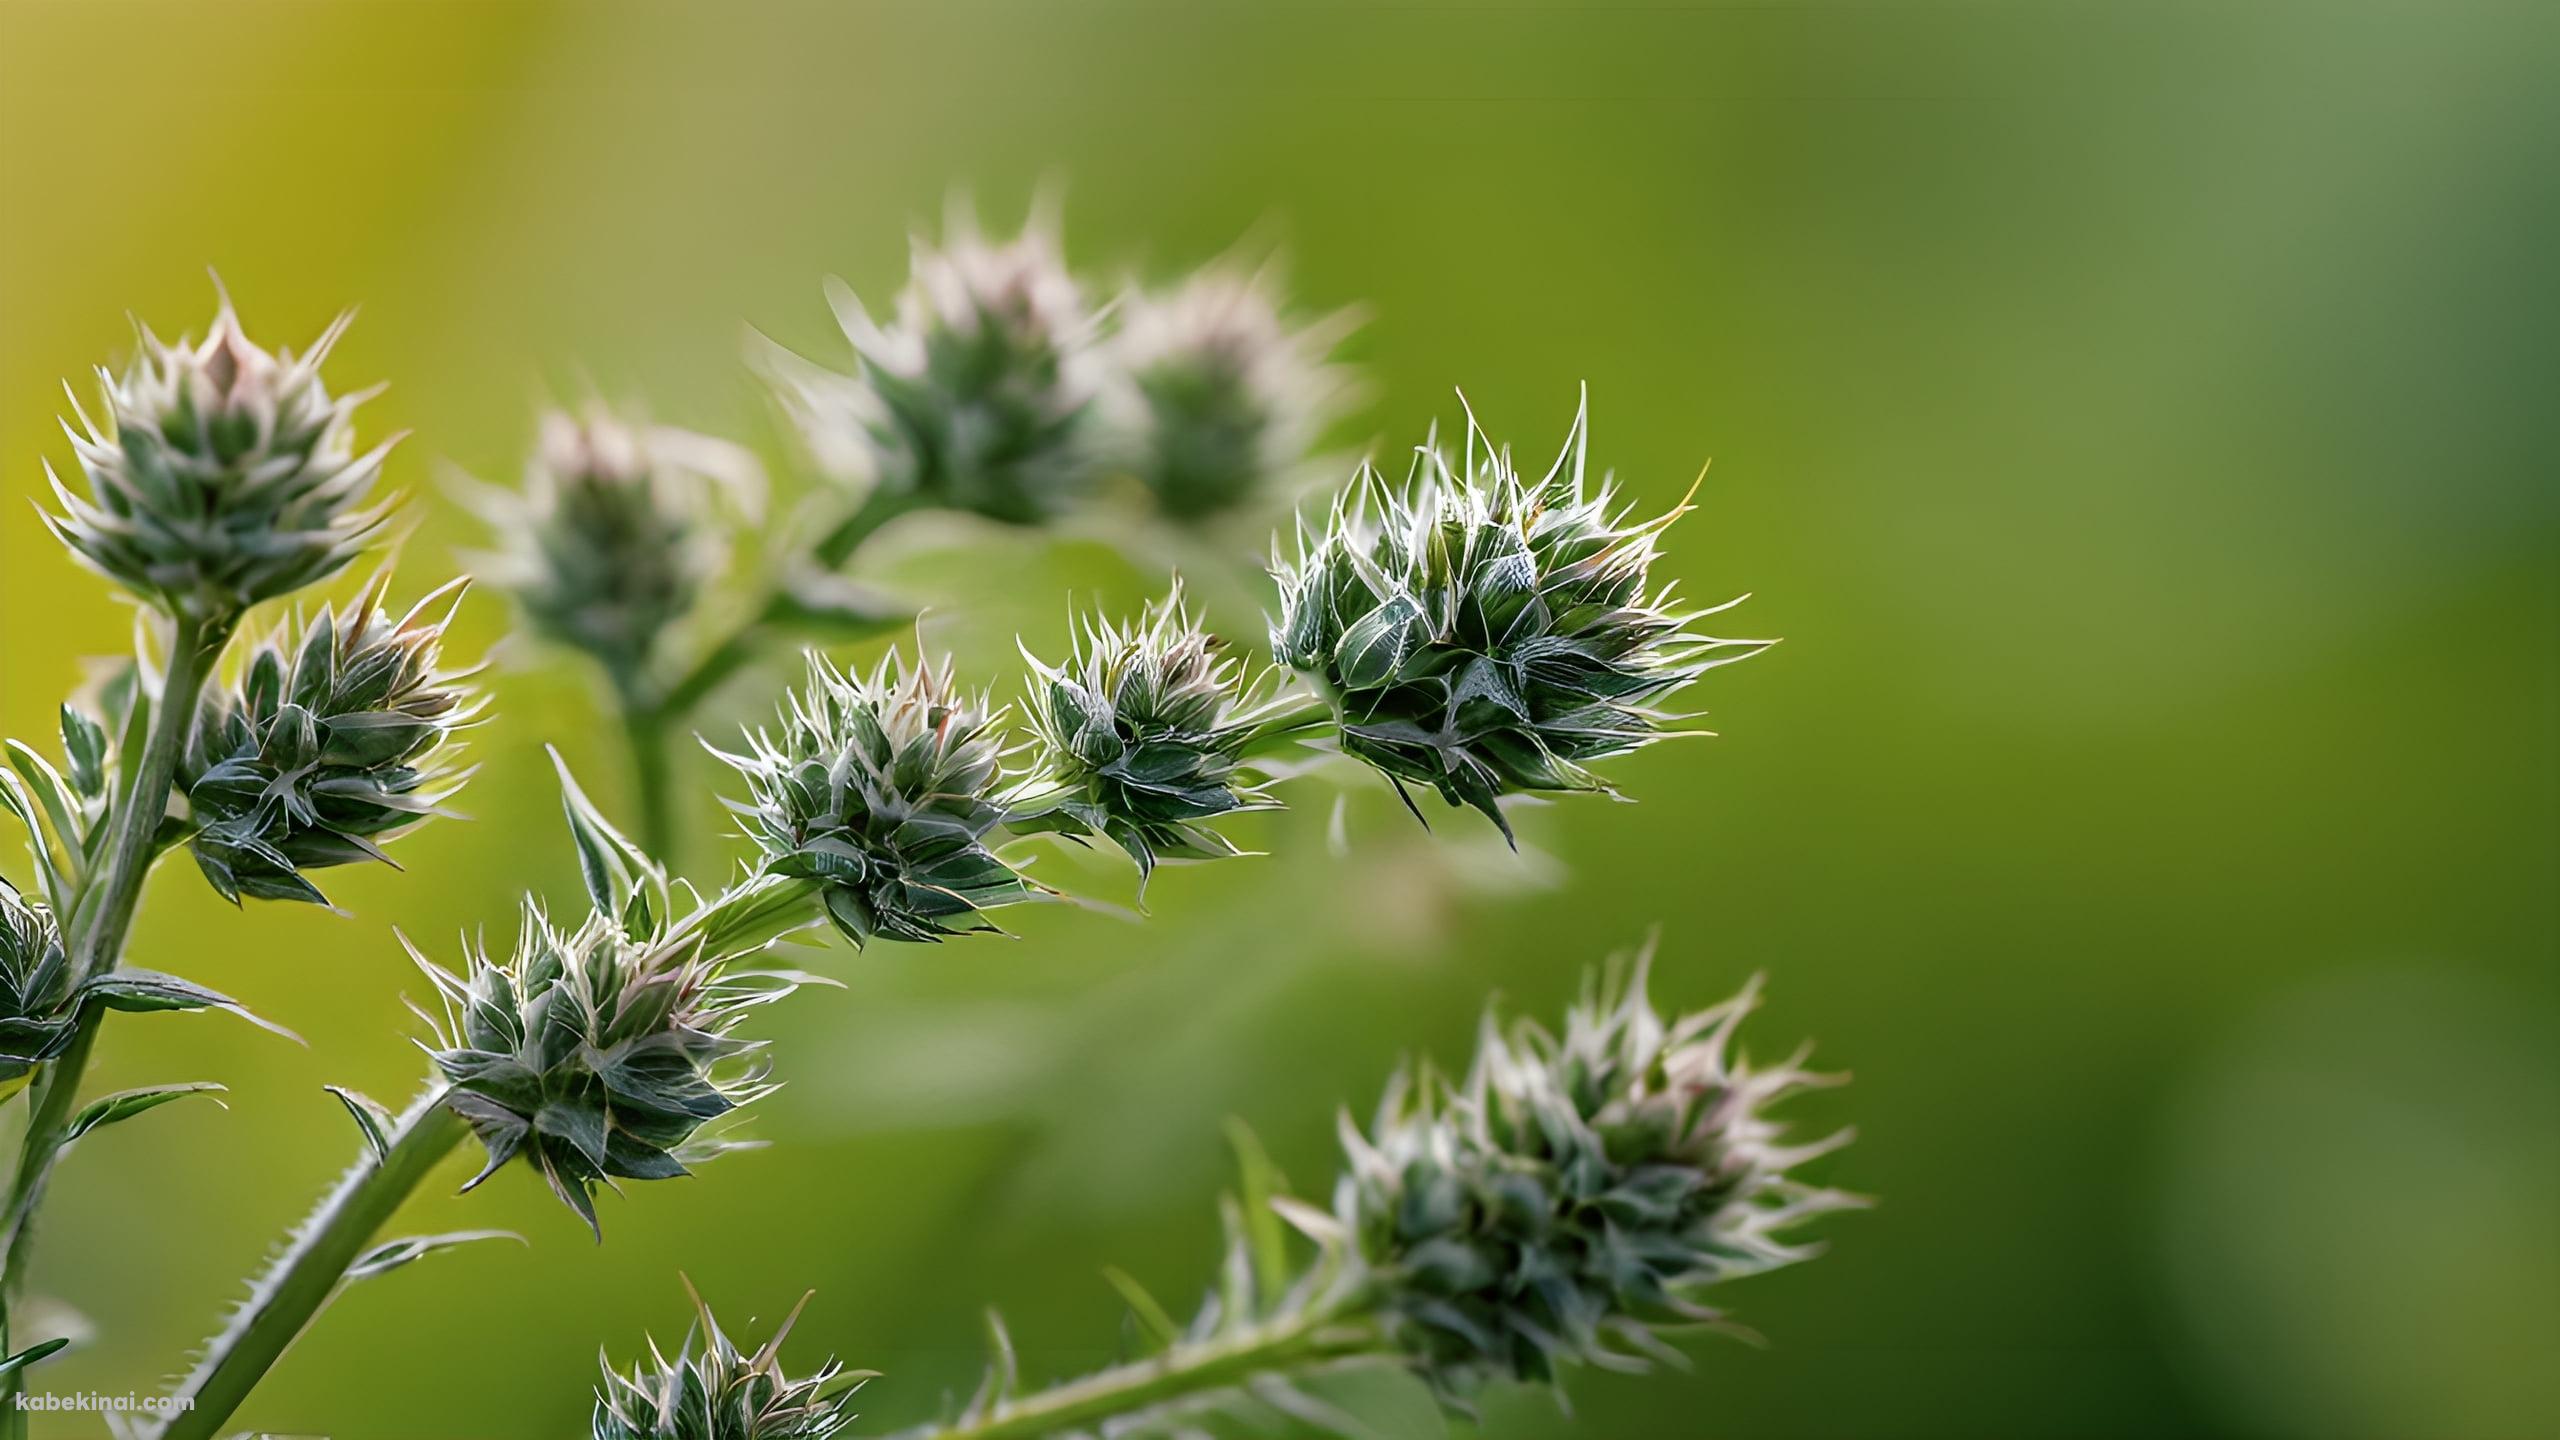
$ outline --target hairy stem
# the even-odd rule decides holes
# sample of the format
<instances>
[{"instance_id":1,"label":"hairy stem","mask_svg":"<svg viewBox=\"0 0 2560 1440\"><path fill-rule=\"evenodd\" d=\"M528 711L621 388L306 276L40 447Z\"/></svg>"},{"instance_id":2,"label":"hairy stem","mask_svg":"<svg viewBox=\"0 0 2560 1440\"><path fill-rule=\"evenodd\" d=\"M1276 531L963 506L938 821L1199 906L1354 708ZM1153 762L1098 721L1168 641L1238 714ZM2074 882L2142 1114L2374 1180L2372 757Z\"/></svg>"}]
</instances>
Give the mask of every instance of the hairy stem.
<instances>
[{"instance_id":1,"label":"hairy stem","mask_svg":"<svg viewBox=\"0 0 2560 1440\"><path fill-rule=\"evenodd\" d=\"M113 969L120 960L149 868L159 852L156 843L181 755L192 730L201 694L235 623L233 619L201 620L177 619L163 687L139 756L128 757L114 803L108 849L94 891L83 895L77 910L88 918L69 936L71 976L75 985ZM93 1002L81 1006L70 1043L36 1077L29 1088L29 1117L0 1226L0 1348L9 1347L8 1306L21 1290L33 1249L33 1227L105 1010ZM18 1434L24 1421L14 1402L24 1371L0 1379L0 1420Z\"/></svg>"},{"instance_id":2,"label":"hairy stem","mask_svg":"<svg viewBox=\"0 0 2560 1440\"><path fill-rule=\"evenodd\" d=\"M1283 1378L1362 1359L1385 1360L1390 1350L1375 1326L1350 1305L1335 1305L1315 1314L1293 1317L1205 1341L1177 1345L1160 1354L994 1404L983 1417L905 1432L898 1440L1024 1440L1082 1429L1107 1420L1208 1401L1265 1377Z\"/></svg>"},{"instance_id":3,"label":"hairy stem","mask_svg":"<svg viewBox=\"0 0 2560 1440\"><path fill-rule=\"evenodd\" d=\"M381 1158L368 1151L327 1196L260 1280L224 1332L209 1343L201 1362L173 1394L185 1402L158 1431L159 1440L210 1440L337 1290L346 1273L388 1219L438 1164L470 1133L466 1123L442 1103L442 1087L431 1087L402 1114Z\"/></svg>"}]
</instances>

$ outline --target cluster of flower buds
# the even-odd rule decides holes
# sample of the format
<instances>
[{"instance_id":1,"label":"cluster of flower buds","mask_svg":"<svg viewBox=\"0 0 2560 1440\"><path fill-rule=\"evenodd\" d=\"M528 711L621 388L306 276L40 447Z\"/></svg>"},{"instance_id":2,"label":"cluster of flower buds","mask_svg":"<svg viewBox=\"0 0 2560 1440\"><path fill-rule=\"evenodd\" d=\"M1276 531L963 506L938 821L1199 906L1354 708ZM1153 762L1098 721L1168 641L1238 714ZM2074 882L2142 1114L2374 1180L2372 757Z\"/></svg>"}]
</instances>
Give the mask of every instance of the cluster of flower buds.
<instances>
[{"instance_id":1,"label":"cluster of flower buds","mask_svg":"<svg viewBox=\"0 0 2560 1440\"><path fill-rule=\"evenodd\" d=\"M1118 304L1104 403L1116 457L1146 485L1165 514L1186 523L1253 508L1265 498L1287 499L1304 485L1314 447L1352 392L1344 370L1327 359L1353 326L1347 311L1304 325L1286 315L1270 275L1220 267L1203 270L1164 293L1131 292Z\"/></svg>"},{"instance_id":2,"label":"cluster of flower buds","mask_svg":"<svg viewBox=\"0 0 2560 1440\"><path fill-rule=\"evenodd\" d=\"M1106 836L1133 859L1143 880L1160 858L1211 859L1240 853L1205 821L1273 804L1241 770L1247 751L1286 710L1285 704L1256 696L1240 662L1227 655L1186 609L1179 584L1131 627L1089 618L1067 663L1052 667L1025 653L1034 673L1026 709L1036 741L1034 769L1008 821L1016 830Z\"/></svg>"},{"instance_id":3,"label":"cluster of flower buds","mask_svg":"<svg viewBox=\"0 0 2560 1440\"><path fill-rule=\"evenodd\" d=\"M794 1378L781 1366L780 1350L800 1312L797 1306L759 1349L744 1351L726 1334L690 1285L697 1321L672 1359L651 1340L649 1357L624 1375L606 1361L591 1420L591 1440L825 1440L844 1433L856 1418L850 1406L870 1372L848 1372L831 1358L810 1374Z\"/></svg>"},{"instance_id":4,"label":"cluster of flower buds","mask_svg":"<svg viewBox=\"0 0 2560 1440\"><path fill-rule=\"evenodd\" d=\"M121 377L100 370L105 418L93 419L73 401L81 425L71 438L90 493L84 500L53 478L61 513L47 517L55 533L87 565L158 609L202 623L228 623L254 604L312 585L346 566L381 526L386 509L367 505L390 443L359 453L353 440L352 411L372 392L332 398L318 370L347 323L342 316L305 355L267 352L248 340L226 300L204 342L165 343L145 331L137 358Z\"/></svg>"},{"instance_id":5,"label":"cluster of flower buds","mask_svg":"<svg viewBox=\"0 0 2560 1440\"><path fill-rule=\"evenodd\" d=\"M1579 411L1563 451L1544 479L1527 481L1470 420L1463 458L1455 467L1435 444L1423 447L1414 479L1400 491L1367 474L1355 495L1337 502L1320 533L1301 531L1296 558L1273 557L1282 603L1270 636L1278 659L1319 684L1335 704L1343 748L1399 783L1428 786L1450 803L1480 810L1509 832L1497 801L1530 792L1609 791L1587 763L1651 744L1678 720L1649 705L1715 667L1756 654L1770 642L1705 637L1688 628L1707 613L1675 609L1669 585L1648 589L1660 535L1686 508L1636 522L1617 510L1610 482L1586 477L1587 417Z\"/></svg>"},{"instance_id":6,"label":"cluster of flower buds","mask_svg":"<svg viewBox=\"0 0 2560 1440\"><path fill-rule=\"evenodd\" d=\"M209 695L179 780L196 823L189 847L208 880L228 900L249 897L327 903L306 872L351 862L386 859L380 845L432 815L468 776L454 764L457 734L481 708L463 673L443 669L442 640L465 582L451 581L396 618L382 606L390 577L386 570L343 608L322 607L312 619L282 625L249 653L236 687Z\"/></svg>"},{"instance_id":7,"label":"cluster of flower buds","mask_svg":"<svg viewBox=\"0 0 2560 1440\"><path fill-rule=\"evenodd\" d=\"M1352 326L1347 314L1303 324L1285 314L1270 275L1214 266L1162 292L1130 290L1107 315L1095 313L1063 259L1053 219L1038 213L1012 241L989 243L964 209L950 219L943 244L915 241L909 283L885 322L875 320L848 287L833 287L830 299L858 360L850 376L775 351L772 378L820 468L850 483L871 483L903 503L966 511L1017 525L1045 520L1068 508L1105 470L1134 474L1165 514L1187 523L1246 507L1258 497L1288 493L1304 475L1310 453L1350 392L1341 371L1325 361Z\"/></svg>"},{"instance_id":8,"label":"cluster of flower buds","mask_svg":"<svg viewBox=\"0 0 2560 1440\"><path fill-rule=\"evenodd\" d=\"M1642 960L1629 978L1592 982L1557 1036L1525 1021L1504 1030L1489 1015L1472 1068L1454 1085L1426 1073L1396 1076L1367 1135L1343 1122L1348 1169L1338 1182L1331 1225L1316 1228L1350 1250L1395 1343L1442 1395L1460 1399L1489 1378L1554 1381L1563 1362L1627 1369L1678 1359L1656 1327L1721 1320L1701 1296L1719 1282L1797 1262L1819 1252L1785 1234L1807 1218L1864 1203L1857 1196L1807 1183L1792 1172L1851 1139L1849 1131L1790 1146L1768 1110L1791 1093L1843 1079L1802 1070L1803 1055L1777 1067L1753 1068L1734 1049L1734 1031L1757 1002L1757 984L1715 1008L1667 1021L1649 1004Z\"/></svg>"},{"instance_id":9,"label":"cluster of flower buds","mask_svg":"<svg viewBox=\"0 0 2560 1440\"><path fill-rule=\"evenodd\" d=\"M472 495L501 545L481 569L516 598L536 634L592 656L623 684L647 675L669 633L690 615L728 557L728 521L754 519L762 508L763 476L752 455L725 442L684 430L629 421L596 404L577 414L556 411L543 417L521 493L483 488Z\"/></svg>"},{"instance_id":10,"label":"cluster of flower buds","mask_svg":"<svg viewBox=\"0 0 2560 1440\"><path fill-rule=\"evenodd\" d=\"M926 942L990 927L981 912L1034 897L1038 889L995 854L988 843L1007 813L1000 798L1007 754L999 735L1004 712L959 689L950 667L890 653L868 675L839 669L812 651L807 686L785 698L778 730L751 733L744 755L715 751L745 779L750 800L732 803L764 854L767 873L820 882L826 912L837 930L859 945L876 936Z\"/></svg>"}]
</instances>

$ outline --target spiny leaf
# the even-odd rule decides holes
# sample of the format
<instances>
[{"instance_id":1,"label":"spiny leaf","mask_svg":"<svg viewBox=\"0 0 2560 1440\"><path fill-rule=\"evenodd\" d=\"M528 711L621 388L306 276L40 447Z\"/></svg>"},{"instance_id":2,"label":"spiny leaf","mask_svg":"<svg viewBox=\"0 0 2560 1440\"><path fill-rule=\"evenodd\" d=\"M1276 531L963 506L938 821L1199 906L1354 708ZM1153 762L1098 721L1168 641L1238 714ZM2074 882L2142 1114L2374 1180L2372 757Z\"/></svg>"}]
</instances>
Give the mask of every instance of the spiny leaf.
<instances>
[{"instance_id":1,"label":"spiny leaf","mask_svg":"<svg viewBox=\"0 0 2560 1440\"><path fill-rule=\"evenodd\" d=\"M108 1009L132 1013L213 1009L229 1013L298 1044L304 1043L296 1033L261 1017L224 994L171 975L141 969L122 969L91 979L82 989Z\"/></svg>"},{"instance_id":2,"label":"spiny leaf","mask_svg":"<svg viewBox=\"0 0 2560 1440\"><path fill-rule=\"evenodd\" d=\"M91 1102L76 1114L65 1130L62 1144L67 1145L96 1129L119 1122L189 1095L222 1092L226 1087L214 1082L188 1082L176 1084L137 1088L109 1094Z\"/></svg>"},{"instance_id":3,"label":"spiny leaf","mask_svg":"<svg viewBox=\"0 0 2560 1440\"><path fill-rule=\"evenodd\" d=\"M524 1237L513 1232L500 1230L471 1230L429 1235L400 1237L377 1246L357 1258L346 1271L346 1281L352 1282L378 1276L436 1252L486 1240L512 1240L520 1244L528 1244Z\"/></svg>"},{"instance_id":4,"label":"spiny leaf","mask_svg":"<svg viewBox=\"0 0 2560 1440\"><path fill-rule=\"evenodd\" d=\"M387 1108L359 1092L342 1086L331 1085L323 1087L345 1106L362 1134L365 1144L377 1163L388 1157L389 1133L397 1122Z\"/></svg>"}]
</instances>

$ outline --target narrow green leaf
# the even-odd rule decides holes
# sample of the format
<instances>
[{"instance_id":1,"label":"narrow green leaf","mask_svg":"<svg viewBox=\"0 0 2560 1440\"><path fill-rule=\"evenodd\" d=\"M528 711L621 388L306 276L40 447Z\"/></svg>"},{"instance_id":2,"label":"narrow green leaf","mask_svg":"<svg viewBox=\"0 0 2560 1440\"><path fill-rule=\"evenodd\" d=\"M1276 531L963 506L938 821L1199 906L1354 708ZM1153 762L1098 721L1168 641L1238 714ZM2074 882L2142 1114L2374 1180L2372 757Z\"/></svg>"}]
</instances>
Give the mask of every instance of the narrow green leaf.
<instances>
[{"instance_id":1,"label":"narrow green leaf","mask_svg":"<svg viewBox=\"0 0 2560 1440\"><path fill-rule=\"evenodd\" d=\"M5 744L10 764L21 775L43 808L65 852L73 852L80 845L84 832L80 821L81 809L78 797L60 773L37 752L18 740L10 739Z\"/></svg>"},{"instance_id":2,"label":"narrow green leaf","mask_svg":"<svg viewBox=\"0 0 2560 1440\"><path fill-rule=\"evenodd\" d=\"M0 1376L6 1376L28 1367L62 1350L72 1343L70 1337L62 1337L41 1342L15 1354L0 1360Z\"/></svg>"},{"instance_id":3,"label":"narrow green leaf","mask_svg":"<svg viewBox=\"0 0 2560 1440\"><path fill-rule=\"evenodd\" d=\"M1104 1267L1103 1276L1117 1290L1128 1305L1154 1351L1169 1348L1178 1340L1179 1329L1168 1311L1133 1277L1116 1267Z\"/></svg>"},{"instance_id":4,"label":"narrow green leaf","mask_svg":"<svg viewBox=\"0 0 2560 1440\"><path fill-rule=\"evenodd\" d=\"M93 978L81 990L109 1009L131 1013L212 1009L229 1013L298 1044L303 1043L299 1035L258 1015L226 995L178 977L152 971L127 968Z\"/></svg>"},{"instance_id":5,"label":"narrow green leaf","mask_svg":"<svg viewBox=\"0 0 2560 1440\"><path fill-rule=\"evenodd\" d=\"M581 876L594 908L602 914L624 918L626 925L635 920L663 920L670 912L667 881L662 869L638 846L616 829L580 788L556 748L546 747L555 765L562 792L563 806L578 854Z\"/></svg>"},{"instance_id":6,"label":"narrow green leaf","mask_svg":"<svg viewBox=\"0 0 2560 1440\"><path fill-rule=\"evenodd\" d=\"M15 774L0 769L0 803L19 819L29 834L29 847L35 863L38 885L48 906L60 917L69 918L70 912L65 903L71 899L64 875L33 800Z\"/></svg>"},{"instance_id":7,"label":"narrow green leaf","mask_svg":"<svg viewBox=\"0 0 2560 1440\"><path fill-rule=\"evenodd\" d=\"M212 1082L188 1082L177 1084L138 1088L109 1094L89 1103L76 1114L65 1131L62 1143L66 1145L95 1129L119 1122L189 1095L222 1092L226 1087Z\"/></svg>"},{"instance_id":8,"label":"narrow green leaf","mask_svg":"<svg viewBox=\"0 0 2560 1440\"><path fill-rule=\"evenodd\" d=\"M330 1085L323 1087L343 1104L357 1125L368 1149L377 1163L387 1157L389 1146L389 1133L396 1125L395 1119L387 1108L359 1092L345 1087Z\"/></svg>"},{"instance_id":9,"label":"narrow green leaf","mask_svg":"<svg viewBox=\"0 0 2560 1440\"><path fill-rule=\"evenodd\" d=\"M1285 1227L1271 1201L1287 1194L1287 1184L1250 1128L1240 1119L1229 1117L1224 1126L1239 1165L1242 1217L1252 1258L1257 1292L1265 1304L1275 1303L1287 1290L1290 1280Z\"/></svg>"},{"instance_id":10,"label":"narrow green leaf","mask_svg":"<svg viewBox=\"0 0 2560 1440\"><path fill-rule=\"evenodd\" d=\"M359 1256L346 1270L345 1279L349 1282L375 1277L436 1252L480 1241L505 1239L528 1245L522 1235L502 1230L472 1230L430 1235L401 1237L381 1244Z\"/></svg>"},{"instance_id":11,"label":"narrow green leaf","mask_svg":"<svg viewBox=\"0 0 2560 1440\"><path fill-rule=\"evenodd\" d=\"M105 763L108 741L105 731L95 720L66 702L60 710L60 726L72 785L79 794L93 801L104 794L106 776Z\"/></svg>"}]
</instances>

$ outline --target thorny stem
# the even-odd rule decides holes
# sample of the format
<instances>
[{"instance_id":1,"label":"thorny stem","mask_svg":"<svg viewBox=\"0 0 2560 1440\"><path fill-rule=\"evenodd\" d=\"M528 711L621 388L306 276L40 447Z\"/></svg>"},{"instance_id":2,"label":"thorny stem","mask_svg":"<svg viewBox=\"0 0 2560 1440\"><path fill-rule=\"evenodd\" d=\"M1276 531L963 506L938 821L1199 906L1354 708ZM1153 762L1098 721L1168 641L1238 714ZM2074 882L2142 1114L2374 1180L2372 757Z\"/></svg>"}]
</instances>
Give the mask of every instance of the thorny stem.
<instances>
[{"instance_id":1,"label":"thorny stem","mask_svg":"<svg viewBox=\"0 0 2560 1440\"><path fill-rule=\"evenodd\" d=\"M78 908L89 917L70 938L70 975L75 986L114 968L120 960L148 871L160 851L156 843L182 752L192 730L201 693L237 621L231 617L204 619L177 618L167 668L140 755L130 759L113 806L113 827L98 890L83 897ZM32 1249L33 1221L58 1154L105 1009L92 1001L81 1006L70 1043L30 1084L29 1116L0 1228L0 1352L9 1345L7 1307L22 1287ZM14 1403L24 1371L0 1377L0 1419L13 1435L22 1432L23 1416Z\"/></svg>"},{"instance_id":2,"label":"thorny stem","mask_svg":"<svg viewBox=\"0 0 2560 1440\"><path fill-rule=\"evenodd\" d=\"M347 1271L389 1217L470 1132L465 1121L442 1103L443 1091L439 1085L424 1092L400 1119L379 1159L368 1151L332 1190L255 1287L226 1330L209 1344L202 1360L174 1394L182 1403L157 1433L160 1440L210 1440L339 1287Z\"/></svg>"},{"instance_id":3,"label":"thorny stem","mask_svg":"<svg viewBox=\"0 0 2560 1440\"><path fill-rule=\"evenodd\" d=\"M1158 1355L1105 1370L1016 1399L997 1402L984 1417L906 1431L896 1440L1023 1440L1078 1430L1109 1419L1210 1400L1262 1378L1303 1374L1349 1361L1387 1359L1388 1343L1351 1297L1347 1302L1231 1335L1176 1346Z\"/></svg>"}]
</instances>

